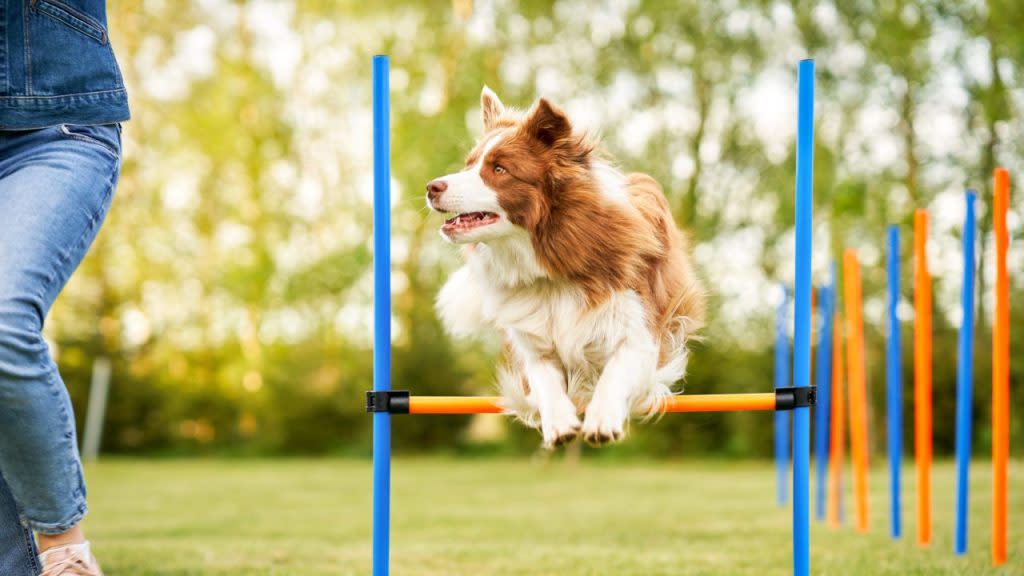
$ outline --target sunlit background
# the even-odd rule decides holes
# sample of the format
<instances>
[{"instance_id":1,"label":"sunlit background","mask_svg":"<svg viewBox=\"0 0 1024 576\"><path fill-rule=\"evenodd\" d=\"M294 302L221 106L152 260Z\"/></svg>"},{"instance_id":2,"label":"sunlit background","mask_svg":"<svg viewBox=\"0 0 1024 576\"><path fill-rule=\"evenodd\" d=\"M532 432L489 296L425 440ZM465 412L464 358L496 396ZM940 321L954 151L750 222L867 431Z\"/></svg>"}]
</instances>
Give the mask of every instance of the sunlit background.
<instances>
[{"instance_id":1,"label":"sunlit background","mask_svg":"<svg viewBox=\"0 0 1024 576\"><path fill-rule=\"evenodd\" d=\"M706 340L696 347L686 388L693 392L753 391L771 388L773 317L792 272L796 60L817 58L814 282L827 283L831 261L847 247L856 248L864 268L868 379L875 445L884 443L884 231L889 222L903 225L904 385L911 386L911 219L915 207L932 212L931 270L935 277L935 435L937 451L951 451L965 188L979 190L979 325L976 344L976 451L987 451L993 262L990 204L992 169L1005 165L1018 183L1024 173L1024 5L1016 0L962 2L867 0L825 2L608 0L406 2L401 1L110 1L111 38L129 89L133 118L125 127L125 165L114 206L98 243L48 319L47 332L83 421L94 360L110 357L114 371L103 445L105 452L270 454L295 453L367 454L370 430L362 395L371 385L371 55L384 52L392 58L394 365L395 387L436 394L489 393L498 351L497 340L454 342L445 336L431 305L436 292L460 258L436 233L442 220L424 209L423 185L458 165L480 132L479 93L486 83L510 105L525 107L542 94L563 106L579 125L596 130L624 170L648 172L663 184L678 221L694 238L694 254L712 297ZM771 450L765 415L739 413L672 418L634 427L632 440L611 453L765 455ZM395 431L398 450L530 451L539 438L498 417L405 420ZM1011 246L1011 302L1023 301L1024 248ZM1009 231L1019 239L1024 226L1018 184L1011 203ZM1018 337L1011 354L1013 381L1024 376L1024 345ZM1024 327L1024 306L1013 307L1013 333ZM1011 445L1022 446L1024 427L1016 420ZM1014 386L1015 406L1024 403L1024 389Z\"/></svg>"}]
</instances>

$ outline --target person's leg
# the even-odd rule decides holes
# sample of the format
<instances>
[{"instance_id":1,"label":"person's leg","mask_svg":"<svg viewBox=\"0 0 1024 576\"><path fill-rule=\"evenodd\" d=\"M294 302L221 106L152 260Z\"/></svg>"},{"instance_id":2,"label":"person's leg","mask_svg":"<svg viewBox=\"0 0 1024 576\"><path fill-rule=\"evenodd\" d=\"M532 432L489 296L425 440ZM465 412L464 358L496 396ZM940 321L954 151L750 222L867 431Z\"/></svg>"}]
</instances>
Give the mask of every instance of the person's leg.
<instances>
[{"instance_id":1,"label":"person's leg","mask_svg":"<svg viewBox=\"0 0 1024 576\"><path fill-rule=\"evenodd\" d=\"M69 396L42 336L43 323L51 305L88 250L108 210L120 167L120 138L117 126L57 127L22 133L0 133L0 470L25 524L39 535L41 549L82 538L77 528L86 512L86 492L77 447L73 414ZM9 549L17 543L0 540L0 550ZM10 523L6 516L0 516L0 523Z\"/></svg>"},{"instance_id":2,"label":"person's leg","mask_svg":"<svg viewBox=\"0 0 1024 576\"><path fill-rule=\"evenodd\" d=\"M7 576L34 576L39 573L41 569L34 540L30 529L22 523L16 504L4 479L0 474L0 574Z\"/></svg>"}]
</instances>

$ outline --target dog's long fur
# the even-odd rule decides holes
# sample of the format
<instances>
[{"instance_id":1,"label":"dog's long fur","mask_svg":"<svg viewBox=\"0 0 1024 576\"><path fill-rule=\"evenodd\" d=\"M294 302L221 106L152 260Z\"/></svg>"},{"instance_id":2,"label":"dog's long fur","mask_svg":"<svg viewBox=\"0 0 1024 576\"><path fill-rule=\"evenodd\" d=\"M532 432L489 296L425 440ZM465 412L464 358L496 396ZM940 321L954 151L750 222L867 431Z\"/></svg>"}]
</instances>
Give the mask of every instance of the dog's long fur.
<instances>
[{"instance_id":1,"label":"dog's long fur","mask_svg":"<svg viewBox=\"0 0 1024 576\"><path fill-rule=\"evenodd\" d=\"M540 428L547 447L573 439L581 430L587 442L602 444L622 439L630 413L654 414L686 371L688 341L703 322L703 292L688 255L687 239L676 228L667 202L656 180L644 174L623 175L596 152L596 141L574 129L566 115L543 98L523 114L507 109L486 86L481 97L485 134L466 159L466 169L430 182L427 202L433 210L464 215L447 221L441 236L464 247L465 265L452 275L438 296L437 307L450 333L467 336L494 326L504 335L506 363L498 375L507 409L528 425Z\"/></svg>"}]
</instances>

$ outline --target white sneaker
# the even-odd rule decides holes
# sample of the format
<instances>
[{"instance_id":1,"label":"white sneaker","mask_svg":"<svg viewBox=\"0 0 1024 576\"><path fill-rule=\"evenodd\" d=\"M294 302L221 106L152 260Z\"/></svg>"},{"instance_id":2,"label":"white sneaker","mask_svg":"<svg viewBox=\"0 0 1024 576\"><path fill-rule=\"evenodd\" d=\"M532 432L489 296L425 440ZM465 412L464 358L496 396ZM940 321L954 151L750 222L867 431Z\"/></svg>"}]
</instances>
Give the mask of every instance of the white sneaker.
<instances>
[{"instance_id":1,"label":"white sneaker","mask_svg":"<svg viewBox=\"0 0 1024 576\"><path fill-rule=\"evenodd\" d=\"M74 544L61 546L50 549L40 555L40 560L43 566L43 570L40 576L104 576L97 561L91 552L89 542L81 544Z\"/></svg>"}]
</instances>

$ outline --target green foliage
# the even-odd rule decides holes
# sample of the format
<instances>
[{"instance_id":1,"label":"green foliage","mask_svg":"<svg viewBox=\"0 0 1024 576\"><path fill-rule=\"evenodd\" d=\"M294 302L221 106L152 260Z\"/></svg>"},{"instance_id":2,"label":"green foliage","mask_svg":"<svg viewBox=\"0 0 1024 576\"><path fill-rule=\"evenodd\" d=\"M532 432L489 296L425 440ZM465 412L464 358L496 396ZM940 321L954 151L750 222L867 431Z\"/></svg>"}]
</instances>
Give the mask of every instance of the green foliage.
<instances>
[{"instance_id":1,"label":"green foliage","mask_svg":"<svg viewBox=\"0 0 1024 576\"><path fill-rule=\"evenodd\" d=\"M770 3L762 0L591 2L338 2L248 3L110 2L112 37L130 92L134 119L125 126L125 163L116 203L96 247L57 305L48 327L80 418L84 415L91 361L99 355L114 359L114 382L103 448L115 452L350 453L368 449L370 425L362 410L363 392L371 386L370 54L392 54L394 385L423 394L490 394L499 351L497 341L452 342L433 313L433 297L460 257L436 236L439 220L423 207L423 183L457 168L478 134L477 106L481 86L488 83L508 104L524 107L542 93L576 111L589 109L606 147L626 171L646 171L661 181L679 223L689 231L713 302L705 341L695 348L685 389L698 393L768 390L771 386L773 298L778 283L792 280L794 61L809 54L819 60L815 193L816 219L828 241L814 250L838 256L848 246L863 256L873 442L884 447L883 237L887 222L904 224L904 305L911 299L910 224L914 208L932 208L936 257L935 436L938 452L951 450L956 333L950 321L958 304L957 233L947 208L966 184L986 190L993 165L1002 164L1020 174L1024 155L1021 115L1024 42L1017 1L966 4L882 0ZM672 416L633 426L632 441L605 454L714 454L733 457L770 454L769 418L760 414ZM482 435L471 418L409 418L395 425L396 448L531 451L538 437L516 424ZM990 328L982 297L976 354L976 450L987 451ZM904 334L904 390L912 389L910 321ZM1024 354L1018 337L1011 355L1013 381L1024 379ZM981 209L981 251L987 250L991 211ZM1016 258L1011 300L1022 299L1021 261ZM980 291L985 294L991 258L983 258ZM825 281L828 265L816 260L815 282ZM1024 441L1024 425L1013 422L1014 446ZM1014 334L1024 322L1019 306L1014 308ZM1024 389L1014 386L1014 404L1022 404Z\"/></svg>"}]
</instances>

